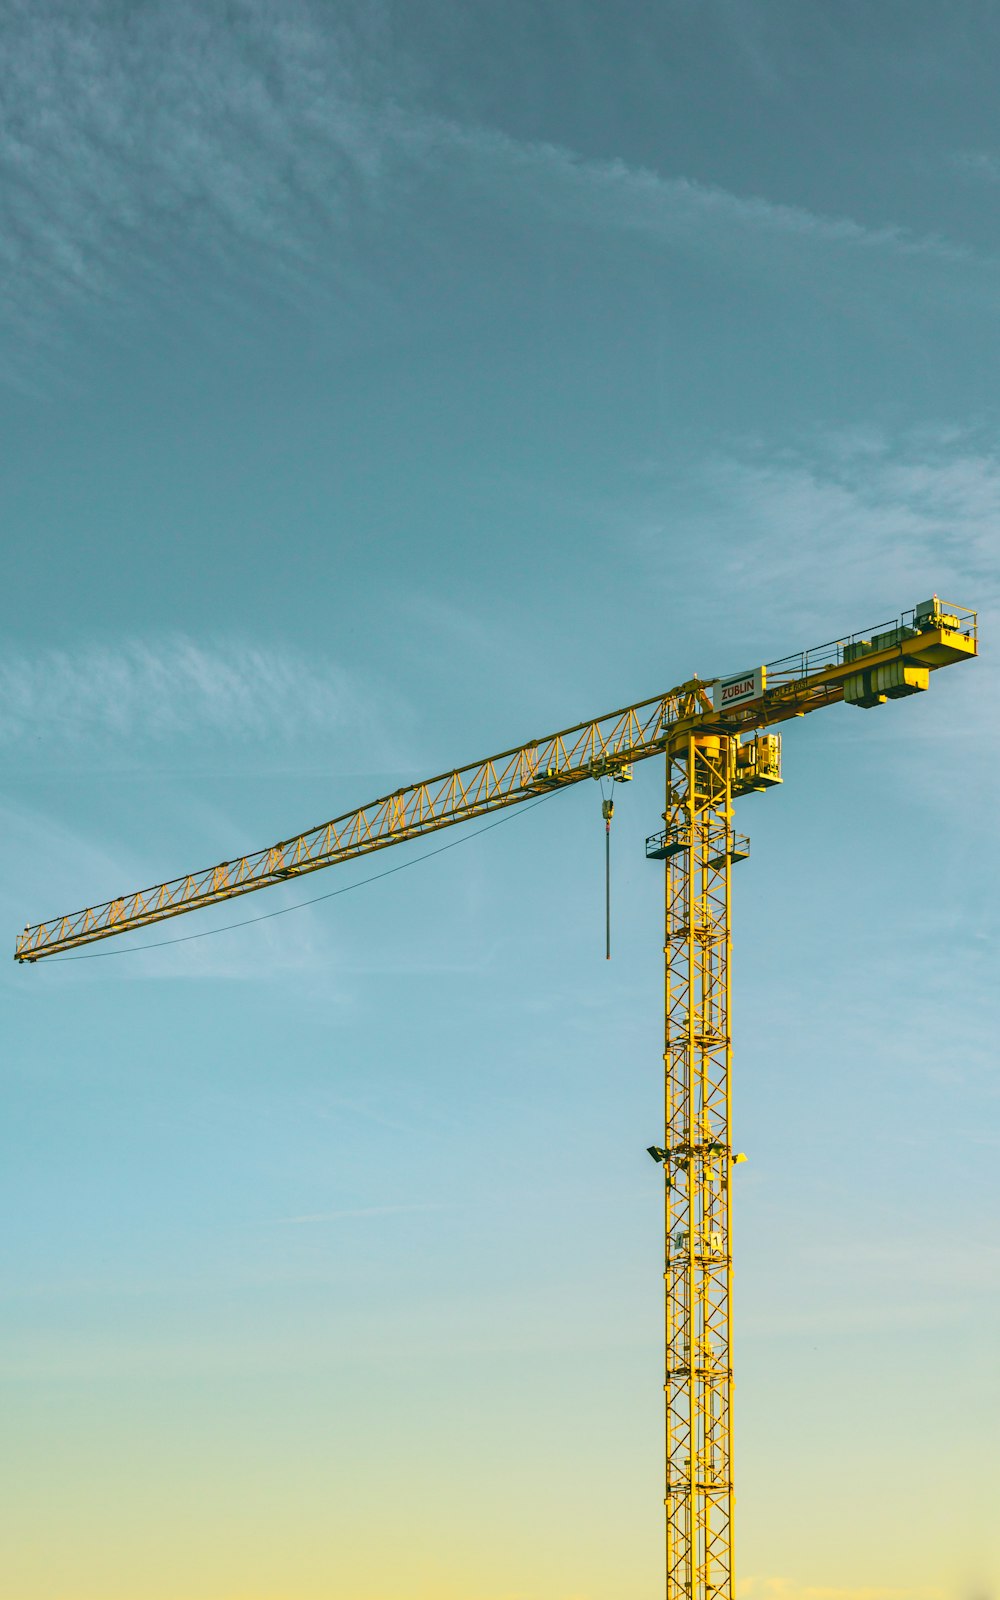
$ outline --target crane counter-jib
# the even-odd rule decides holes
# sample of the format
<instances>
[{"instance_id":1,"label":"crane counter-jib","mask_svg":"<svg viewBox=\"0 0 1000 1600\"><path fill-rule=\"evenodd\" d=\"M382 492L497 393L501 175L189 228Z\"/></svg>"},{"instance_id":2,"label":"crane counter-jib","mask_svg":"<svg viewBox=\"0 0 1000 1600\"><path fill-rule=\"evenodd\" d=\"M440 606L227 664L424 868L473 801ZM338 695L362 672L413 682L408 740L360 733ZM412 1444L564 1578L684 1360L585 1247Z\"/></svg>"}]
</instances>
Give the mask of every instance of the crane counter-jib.
<instances>
[{"instance_id":1,"label":"crane counter-jib","mask_svg":"<svg viewBox=\"0 0 1000 1600\"><path fill-rule=\"evenodd\" d=\"M936 598L886 624L727 677L690 681L665 693L402 789L264 849L25 928L16 941L15 960L30 962L245 894L421 836L590 778L621 775L631 764L665 752L673 740L693 727L740 735L843 700L865 708L925 689L929 671L977 653L976 613L942 605Z\"/></svg>"}]
</instances>

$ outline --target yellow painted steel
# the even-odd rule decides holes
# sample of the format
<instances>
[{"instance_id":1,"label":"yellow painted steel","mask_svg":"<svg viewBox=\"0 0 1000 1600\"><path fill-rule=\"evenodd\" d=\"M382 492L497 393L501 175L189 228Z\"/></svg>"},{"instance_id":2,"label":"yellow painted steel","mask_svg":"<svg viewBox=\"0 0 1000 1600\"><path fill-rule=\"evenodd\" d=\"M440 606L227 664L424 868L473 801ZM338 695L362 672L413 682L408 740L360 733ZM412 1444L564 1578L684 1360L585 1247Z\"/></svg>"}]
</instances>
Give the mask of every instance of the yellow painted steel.
<instances>
[{"instance_id":1,"label":"yellow painted steel","mask_svg":"<svg viewBox=\"0 0 1000 1600\"><path fill-rule=\"evenodd\" d=\"M681 718L709 712L711 705L709 686L697 682L413 785L256 852L60 917L26 927L17 940L15 959L32 961L304 875L482 815L588 778L620 775L635 761L663 752L668 731Z\"/></svg>"},{"instance_id":2,"label":"yellow painted steel","mask_svg":"<svg viewBox=\"0 0 1000 1600\"><path fill-rule=\"evenodd\" d=\"M731 1299L731 1191L730 872L735 843L732 828L733 739L690 733L669 748L667 766L666 820L665 995L665 1129L663 1159L665 1182L665 1294L666 1600L733 1600L733 1523Z\"/></svg>"},{"instance_id":3,"label":"yellow painted steel","mask_svg":"<svg viewBox=\"0 0 1000 1600\"><path fill-rule=\"evenodd\" d=\"M217 903L391 846L591 777L614 776L632 764L664 752L671 734L686 728L723 723L712 702L712 680L694 679L668 692L410 786L255 852L68 914L27 925L16 941L15 960L30 962ZM908 624L886 624L870 639L854 635L767 664L765 689L756 697L726 708L724 726L735 732L767 727L844 699L845 685L859 676L857 651L863 644L865 672L899 660L933 669L976 653L976 613L958 610L946 618L955 628L926 627L895 643ZM895 640L884 648L870 649L881 637Z\"/></svg>"},{"instance_id":4,"label":"yellow painted steel","mask_svg":"<svg viewBox=\"0 0 1000 1600\"><path fill-rule=\"evenodd\" d=\"M31 962L330 866L593 777L625 778L634 762L665 753L667 782L664 832L647 841L647 855L666 862L665 961L665 1145L649 1151L662 1164L665 1184L666 1450L666 1600L733 1600L732 1337L731 1171L736 1161L731 1138L730 871L749 847L732 829L733 798L781 782L780 743L775 735L748 741L740 737L841 701L867 709L926 689L930 671L977 654L977 615L957 607L942 607L936 597L893 621L721 680L694 679L661 695L395 792L268 848L77 912L27 926L16 942L15 959Z\"/></svg>"}]
</instances>

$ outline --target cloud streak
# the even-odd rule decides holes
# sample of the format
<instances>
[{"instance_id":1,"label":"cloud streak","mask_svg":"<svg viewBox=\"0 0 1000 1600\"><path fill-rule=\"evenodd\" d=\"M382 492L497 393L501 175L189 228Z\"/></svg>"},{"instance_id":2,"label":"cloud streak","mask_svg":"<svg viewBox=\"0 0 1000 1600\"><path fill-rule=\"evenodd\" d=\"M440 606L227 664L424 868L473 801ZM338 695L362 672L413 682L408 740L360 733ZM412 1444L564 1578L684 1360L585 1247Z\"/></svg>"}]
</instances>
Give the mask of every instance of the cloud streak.
<instances>
[{"instance_id":1,"label":"cloud streak","mask_svg":"<svg viewBox=\"0 0 1000 1600\"><path fill-rule=\"evenodd\" d=\"M405 69L389 66L380 7L322 7L313 0L292 0L278 9L258 1L156 4L124 11L107 0L12 0L0 21L0 43L6 64L0 147L0 256L8 321L36 341L51 336L68 307L95 307L115 327L127 324L131 308L169 296L197 266L203 294L225 284L234 303L249 284L265 283L296 301L324 286L370 296L370 273L358 265L356 235L383 215L420 217L428 175L461 197L482 188L556 220L649 237L671 247L709 249L743 270L749 263L733 246L861 252L866 258L957 265L977 260L962 244L912 234L890 224L874 227L608 159L586 159L555 143L518 141L497 128L466 126L407 105Z\"/></svg>"},{"instance_id":2,"label":"cloud streak","mask_svg":"<svg viewBox=\"0 0 1000 1600\"><path fill-rule=\"evenodd\" d=\"M268 920L246 932L149 949L133 948L127 959L97 961L71 958L26 970L7 960L0 976L0 985L9 991L34 992L41 983L96 983L183 979L268 982L292 973L319 980L323 1002L338 1007L347 999L342 980L348 962L335 926L307 905L277 925ZM51 815L0 802L0 821L6 838L17 843L11 851L4 886L3 902L12 954L14 928L35 915L57 914L70 905L95 900L116 885L136 884L151 877L149 861L132 848L102 842L92 831L67 825ZM223 905L192 920L191 932L204 931L217 923L235 919L233 906ZM293 900L291 888L268 891L263 911ZM159 929L145 929L142 940L154 945ZM168 939L177 924L166 927Z\"/></svg>"},{"instance_id":3,"label":"cloud streak","mask_svg":"<svg viewBox=\"0 0 1000 1600\"><path fill-rule=\"evenodd\" d=\"M74 651L49 650L31 654L7 651L0 665L0 745L16 745L40 738L75 747L102 738L110 743L162 742L179 735L205 732L233 740L260 738L285 741L304 734L331 734L378 720L373 695L361 687L350 673L330 661L315 661L289 648L266 648L239 641L202 644L182 634L157 641L136 639L111 646L93 643Z\"/></svg>"},{"instance_id":4,"label":"cloud streak","mask_svg":"<svg viewBox=\"0 0 1000 1600\"><path fill-rule=\"evenodd\" d=\"M979 606L988 613L1000 609L1000 579L996 558L996 530L1000 520L1000 463L992 440L948 427L893 436L876 429L834 432L802 438L779 449L756 440L735 440L679 474L645 461L639 468L649 481L645 509L631 512L642 523L634 536L646 565L663 563L662 581L675 589L679 570L676 546L711 555L713 583L721 615L732 616L735 596L766 599L766 614L789 638L819 642L832 617L842 611L845 626L858 627L881 620L877 614L855 619L858 595L867 595L866 606L885 607L886 619L899 605L912 604L936 587L949 602ZM677 528L681 505L691 505L683 540L666 538L667 523L657 512L664 499L670 505L671 527Z\"/></svg>"},{"instance_id":5,"label":"cloud streak","mask_svg":"<svg viewBox=\"0 0 1000 1600\"><path fill-rule=\"evenodd\" d=\"M111 305L126 279L140 274L154 293L167 288L187 259L215 260L237 269L248 246L267 252L272 271L297 271L315 252L317 227L342 219L377 176L380 141L364 105L379 82L377 38L372 9L319 18L309 0L291 0L279 10L247 0L228 5L155 4L125 11L103 0L75 5L52 0L12 0L0 25L0 40L6 65L0 173L5 212L0 244L8 311L37 332L40 318L71 301Z\"/></svg>"},{"instance_id":6,"label":"cloud streak","mask_svg":"<svg viewBox=\"0 0 1000 1600\"><path fill-rule=\"evenodd\" d=\"M453 123L428 121L413 129L413 144L427 155L463 152L481 169L497 169L516 181L524 198L560 203L564 211L597 224L645 234L678 244L697 235L707 239L723 234L733 243L740 235L803 240L825 246L861 247L867 251L951 263L974 260L973 252L961 244L934 235L916 235L892 224L869 228L849 217L825 215L758 196L742 196L723 188L630 165L619 159L589 160L556 143L517 141L496 129L460 127Z\"/></svg>"},{"instance_id":7,"label":"cloud streak","mask_svg":"<svg viewBox=\"0 0 1000 1600\"><path fill-rule=\"evenodd\" d=\"M1000 459L987 430L928 427L896 433L876 428L813 432L779 448L758 439L735 439L692 464L638 462L636 478L643 484L618 524L628 518L638 562L672 606L684 595L697 608L707 636L727 640L721 659L716 645L713 671L738 671L741 661L773 658L789 650L817 645L841 632L872 628L937 591L946 602L977 609L983 653L973 665L945 675L949 693L929 696L926 728L941 748L963 739L966 780L986 795L1000 778L996 743L970 737L997 691L998 665L988 645L1000 624L1000 565L997 560L997 529L1000 525ZM870 718L851 735L897 742L897 758L917 777L927 751L911 741L906 718ZM945 816L952 801L944 789L934 802Z\"/></svg>"}]
</instances>

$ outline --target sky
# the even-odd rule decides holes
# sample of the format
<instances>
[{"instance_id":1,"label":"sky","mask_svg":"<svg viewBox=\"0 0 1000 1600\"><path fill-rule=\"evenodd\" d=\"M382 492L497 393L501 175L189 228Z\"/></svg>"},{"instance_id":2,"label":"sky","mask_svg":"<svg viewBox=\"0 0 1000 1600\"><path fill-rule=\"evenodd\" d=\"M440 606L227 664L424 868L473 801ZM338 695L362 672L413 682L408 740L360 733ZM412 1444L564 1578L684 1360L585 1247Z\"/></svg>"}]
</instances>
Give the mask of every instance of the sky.
<instances>
[{"instance_id":1,"label":"sky","mask_svg":"<svg viewBox=\"0 0 1000 1600\"><path fill-rule=\"evenodd\" d=\"M753 854L734 876L736 1211L737 1594L740 1600L989 1600L1000 1593L996 1000L1000 421L1000 16L993 4L918 0L502 0L170 0L1 0L0 383L4 577L0 598L1 905L9 953L22 926L262 846L406 783L649 696L867 628L934 594L979 610L983 654L908 701L868 711L839 706L784 730L785 784L739 803ZM439 856L367 885L382 856L98 947L102 959L3 968L0 1593L8 1600L651 1600L662 1594L661 1185L644 1149L661 1131L662 875L642 854L663 810L661 763L650 760L619 793L613 829L614 956L604 962L601 793L582 784ZM224 926L350 886L350 893L226 932Z\"/></svg>"}]
</instances>

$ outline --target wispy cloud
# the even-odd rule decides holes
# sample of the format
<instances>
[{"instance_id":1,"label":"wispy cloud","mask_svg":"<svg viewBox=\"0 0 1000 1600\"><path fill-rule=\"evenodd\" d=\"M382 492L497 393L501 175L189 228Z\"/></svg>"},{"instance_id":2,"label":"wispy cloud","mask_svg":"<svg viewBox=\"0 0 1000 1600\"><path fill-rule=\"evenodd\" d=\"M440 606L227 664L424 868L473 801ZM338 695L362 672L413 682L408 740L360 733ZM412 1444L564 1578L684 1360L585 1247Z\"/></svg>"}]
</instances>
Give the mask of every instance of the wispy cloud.
<instances>
[{"instance_id":1,"label":"wispy cloud","mask_svg":"<svg viewBox=\"0 0 1000 1600\"><path fill-rule=\"evenodd\" d=\"M632 230L680 244L697 236L716 240L725 235L731 246L741 236L781 237L952 263L973 259L973 253L961 244L931 235L917 235L892 224L870 227L848 217L822 214L761 196L737 194L724 188L630 164L618 159L585 159L568 148L553 143L517 141L497 129L461 127L453 123L427 120L411 129L412 148L426 158L463 152L481 169L505 172L508 180L517 179L522 198L558 206L595 225Z\"/></svg>"},{"instance_id":2,"label":"wispy cloud","mask_svg":"<svg viewBox=\"0 0 1000 1600\"><path fill-rule=\"evenodd\" d=\"M135 639L111 645L92 643L73 651L6 652L0 664L0 745L45 739L72 746L91 743L95 738L113 742L156 742L201 731L236 741L260 737L283 742L303 734L336 732L381 721L375 695L334 661L310 658L285 646L269 648L240 641L201 643L182 635L156 640Z\"/></svg>"},{"instance_id":3,"label":"wispy cloud","mask_svg":"<svg viewBox=\"0 0 1000 1600\"><path fill-rule=\"evenodd\" d=\"M0 22L5 73L0 170L4 215L0 244L8 322L37 338L52 332L66 306L93 305L120 327L135 304L169 293L193 265L202 267L202 291L264 281L297 299L324 283L367 298L372 274L360 271L350 241L374 218L412 203L418 215L428 172L459 194L483 186L545 216L719 252L739 272L752 260L733 246L782 244L954 265L974 259L962 244L833 216L610 159L585 159L560 144L516 140L500 129L460 124L416 108L407 92L406 69L389 50L380 6L322 6L315 0L290 0L278 10L260 0L157 3L125 11L108 0L11 0Z\"/></svg>"},{"instance_id":4,"label":"wispy cloud","mask_svg":"<svg viewBox=\"0 0 1000 1600\"><path fill-rule=\"evenodd\" d=\"M45 966L21 968L8 959L0 970L0 984L38 992L39 984L182 979L269 982L295 974L318 981L323 1003L338 1007L346 998L342 980L348 964L335 924L307 905L279 921L265 920L245 931L187 940L183 936L269 912L296 899L292 888L272 890L248 903L226 904L190 919L191 925L174 923L144 930L134 941L97 945L100 959L83 959L95 950ZM131 847L111 846L92 829L72 827L51 814L6 803L0 806L0 825L11 846L1 899L11 955L15 930L31 918L68 911L128 886L136 887L156 876L150 862ZM231 820L227 831L237 831Z\"/></svg>"},{"instance_id":5,"label":"wispy cloud","mask_svg":"<svg viewBox=\"0 0 1000 1600\"><path fill-rule=\"evenodd\" d=\"M994 742L971 736L1000 688L1000 665L988 646L1000 623L1000 455L988 430L940 428L897 433L876 428L805 435L783 447L754 439L733 440L691 465L639 463L635 501L616 513L616 538L629 518L638 563L672 607L695 610L710 646L708 671L737 670L744 660L765 660L887 621L936 592L946 601L978 610L982 653L976 663L946 675L948 694L933 684L924 713L926 733L942 747L962 739L964 780L985 797L1000 779L1000 755ZM948 815L951 799L943 789L935 796L916 769L926 769L926 744L912 741L908 718L864 714L850 735L894 742L898 761L909 766L928 802Z\"/></svg>"},{"instance_id":6,"label":"wispy cloud","mask_svg":"<svg viewBox=\"0 0 1000 1600\"><path fill-rule=\"evenodd\" d=\"M359 958L357 947L345 933L345 917L315 902L349 893L408 864L422 871L428 853L406 856L388 868L363 861L311 880L313 888L293 883L205 910L182 920L148 927L124 938L46 961L41 967L1 967L0 983L90 982L164 980L273 981L293 973L317 985L313 993L323 1007L349 1005L358 984L376 975L383 984L387 976L484 975L495 963L495 943L475 942L463 962L437 961L423 951L382 944L379 959ZM0 829L11 844L2 900L12 949L14 931L32 920L63 913L153 881L157 866L133 847L111 847L92 829L71 827L51 814L0 802ZM200 804L188 809L197 812L201 832L211 823L212 835L235 840L238 822ZM353 1210L283 1221L335 1220L336 1216L377 1215L379 1211ZM478 834L468 831L452 842L472 844ZM150 846L160 858L163 842Z\"/></svg>"},{"instance_id":7,"label":"wispy cloud","mask_svg":"<svg viewBox=\"0 0 1000 1600\"><path fill-rule=\"evenodd\" d=\"M376 181L383 136L365 107L384 92L378 7L322 9L306 0L291 0L279 9L250 0L229 4L160 3L125 11L106 0L73 5L57 0L12 0L0 21L5 77L0 173L5 212L0 241L8 314L36 332L66 302L108 304L138 275L153 295L166 288L192 259L245 271L248 247L267 253L270 272L295 274L316 257L331 225L343 221Z\"/></svg>"},{"instance_id":8,"label":"wispy cloud","mask_svg":"<svg viewBox=\"0 0 1000 1600\"><path fill-rule=\"evenodd\" d=\"M685 471L682 482L673 468L662 476L654 463L642 468L649 479L645 525L635 535L647 564L663 564L663 581L676 589L679 570L677 546L711 562L714 593L722 610L731 615L736 594L743 598L742 613L754 615L745 598L757 595L765 607L758 615L793 639L819 642L833 615L843 614L845 628L877 623L879 615L857 617L857 602L884 609L886 616L937 588L946 599L991 610L1000 606L997 529L1000 525L1000 460L992 439L950 429L920 430L901 437L874 429L809 436L780 448L752 440L734 441ZM667 522L656 515L656 502L670 499L673 537L667 538Z\"/></svg>"}]
</instances>

